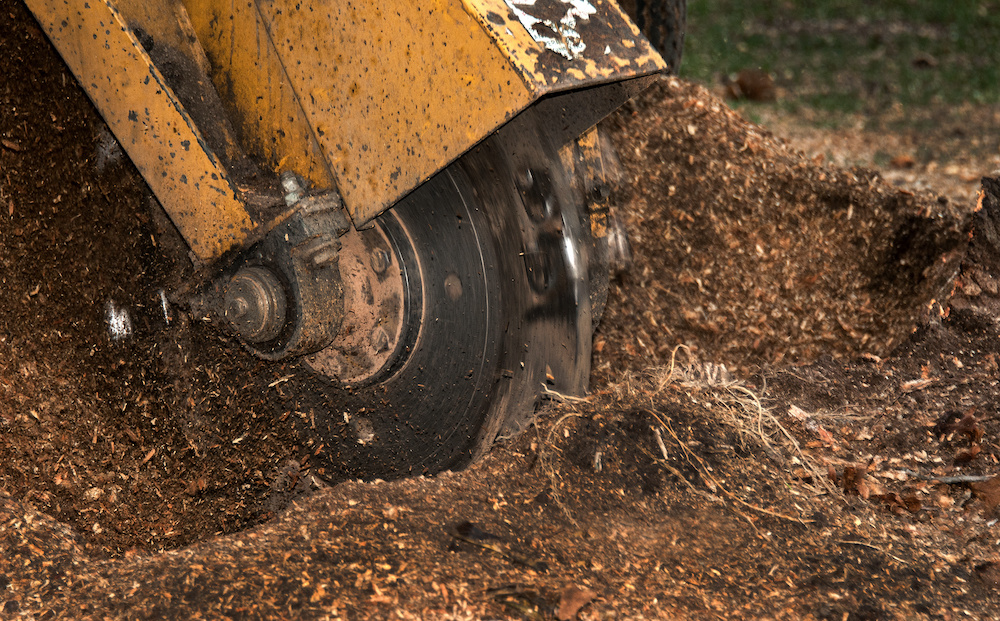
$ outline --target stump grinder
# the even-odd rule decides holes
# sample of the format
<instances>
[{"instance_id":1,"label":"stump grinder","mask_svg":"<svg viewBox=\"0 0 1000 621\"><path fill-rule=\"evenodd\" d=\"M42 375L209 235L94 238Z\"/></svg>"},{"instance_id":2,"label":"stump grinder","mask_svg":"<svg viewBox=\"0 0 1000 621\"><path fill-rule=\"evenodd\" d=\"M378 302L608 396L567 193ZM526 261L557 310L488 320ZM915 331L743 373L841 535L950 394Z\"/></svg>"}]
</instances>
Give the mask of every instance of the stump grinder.
<instances>
[{"instance_id":1,"label":"stump grinder","mask_svg":"<svg viewBox=\"0 0 1000 621\"><path fill-rule=\"evenodd\" d=\"M173 293L175 300L233 333L253 354L272 361L300 357L304 369L345 386L365 403L371 422L365 440L390 457L396 471L430 471L467 465L499 437L514 435L527 424L542 390L578 395L585 392L590 368L592 331L606 301L612 241L609 234L607 161L594 125L670 67L612 0L455 0L364 2L341 0L25 0L189 247L196 281Z\"/></svg>"}]
</instances>

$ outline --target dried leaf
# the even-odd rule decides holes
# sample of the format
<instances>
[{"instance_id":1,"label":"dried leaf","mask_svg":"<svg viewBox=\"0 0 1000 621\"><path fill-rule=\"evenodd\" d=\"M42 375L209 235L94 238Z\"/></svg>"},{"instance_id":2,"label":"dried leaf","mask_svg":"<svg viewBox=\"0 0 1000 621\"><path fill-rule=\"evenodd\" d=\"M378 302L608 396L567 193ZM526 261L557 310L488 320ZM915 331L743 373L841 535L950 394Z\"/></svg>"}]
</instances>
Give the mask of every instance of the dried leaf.
<instances>
[{"instance_id":1,"label":"dried leaf","mask_svg":"<svg viewBox=\"0 0 1000 621\"><path fill-rule=\"evenodd\" d=\"M974 414L976 409L975 406L966 411L961 419L953 427L954 431L968 436L973 443L979 443L984 435L982 427L978 425L978 420Z\"/></svg>"},{"instance_id":2,"label":"dried leaf","mask_svg":"<svg viewBox=\"0 0 1000 621\"><path fill-rule=\"evenodd\" d=\"M586 588L582 588L575 586L569 586L562 592L557 613L557 618L561 621L569 621L575 618L580 610L594 599L597 595L593 590Z\"/></svg>"},{"instance_id":3,"label":"dried leaf","mask_svg":"<svg viewBox=\"0 0 1000 621\"><path fill-rule=\"evenodd\" d=\"M922 508L922 501L913 493L903 496L894 492L885 493L872 494L870 499L882 502L890 506L894 513L899 514L904 510L913 513L919 512Z\"/></svg>"},{"instance_id":4,"label":"dried leaf","mask_svg":"<svg viewBox=\"0 0 1000 621\"><path fill-rule=\"evenodd\" d=\"M828 431L820 425L817 425L815 430L817 434L824 443L829 444L834 444L835 442L834 436Z\"/></svg>"},{"instance_id":5,"label":"dried leaf","mask_svg":"<svg viewBox=\"0 0 1000 621\"><path fill-rule=\"evenodd\" d=\"M997 476L984 482L969 484L973 494L983 502L988 512L995 511L1000 504L1000 476Z\"/></svg>"},{"instance_id":6,"label":"dried leaf","mask_svg":"<svg viewBox=\"0 0 1000 621\"><path fill-rule=\"evenodd\" d=\"M843 488L846 494L856 494L865 499L868 499L870 495L870 490L868 485L865 480L867 472L867 467L860 465L854 466L846 466L844 470L843 484Z\"/></svg>"},{"instance_id":7,"label":"dried leaf","mask_svg":"<svg viewBox=\"0 0 1000 621\"><path fill-rule=\"evenodd\" d=\"M960 450L956 455L954 462L957 464L961 464L969 462L976 458L982 451L980 444L974 444L967 449Z\"/></svg>"},{"instance_id":8,"label":"dried leaf","mask_svg":"<svg viewBox=\"0 0 1000 621\"><path fill-rule=\"evenodd\" d=\"M870 496L871 500L881 502L889 506L890 509L897 514L901 513L905 506L903 500L898 493L894 493L876 494Z\"/></svg>"},{"instance_id":9,"label":"dried leaf","mask_svg":"<svg viewBox=\"0 0 1000 621\"><path fill-rule=\"evenodd\" d=\"M890 160L890 165L894 168L903 169L915 167L916 161L913 156L906 154L900 154Z\"/></svg>"},{"instance_id":10,"label":"dried leaf","mask_svg":"<svg viewBox=\"0 0 1000 621\"><path fill-rule=\"evenodd\" d=\"M992 562L988 562L975 567L977 577L988 587L995 589L1000 589L1000 563Z\"/></svg>"},{"instance_id":11,"label":"dried leaf","mask_svg":"<svg viewBox=\"0 0 1000 621\"><path fill-rule=\"evenodd\" d=\"M922 502L917 494L911 493L902 498L905 508L912 513L918 513L922 508Z\"/></svg>"},{"instance_id":12,"label":"dried leaf","mask_svg":"<svg viewBox=\"0 0 1000 621\"><path fill-rule=\"evenodd\" d=\"M827 475L829 479L834 485L838 485L838 475L836 470L832 464L827 464Z\"/></svg>"},{"instance_id":13,"label":"dried leaf","mask_svg":"<svg viewBox=\"0 0 1000 621\"><path fill-rule=\"evenodd\" d=\"M742 70L733 77L727 77L725 83L727 96L732 99L748 99L753 101L768 102L777 100L777 90L772 76L766 72L755 68Z\"/></svg>"},{"instance_id":14,"label":"dried leaf","mask_svg":"<svg viewBox=\"0 0 1000 621\"><path fill-rule=\"evenodd\" d=\"M207 481L205 477L200 477L191 481L190 481L186 488L186 493L190 495L194 495L198 493L207 489Z\"/></svg>"}]
</instances>

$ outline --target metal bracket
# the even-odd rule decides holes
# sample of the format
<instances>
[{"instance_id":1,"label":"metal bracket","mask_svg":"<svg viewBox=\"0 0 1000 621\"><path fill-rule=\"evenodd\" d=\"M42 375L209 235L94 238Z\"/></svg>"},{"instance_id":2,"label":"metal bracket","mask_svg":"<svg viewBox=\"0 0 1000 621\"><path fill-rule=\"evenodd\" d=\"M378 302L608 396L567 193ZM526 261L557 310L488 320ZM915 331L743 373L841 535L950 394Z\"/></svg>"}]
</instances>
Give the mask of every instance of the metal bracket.
<instances>
[{"instance_id":1,"label":"metal bracket","mask_svg":"<svg viewBox=\"0 0 1000 621\"><path fill-rule=\"evenodd\" d=\"M223 320L257 356L272 360L316 352L328 346L338 333L343 319L343 287L339 266L340 238L351 226L338 195L333 192L299 198L294 213L268 233L266 237L242 254L234 267L221 275L196 299L190 301L195 315Z\"/></svg>"}]
</instances>

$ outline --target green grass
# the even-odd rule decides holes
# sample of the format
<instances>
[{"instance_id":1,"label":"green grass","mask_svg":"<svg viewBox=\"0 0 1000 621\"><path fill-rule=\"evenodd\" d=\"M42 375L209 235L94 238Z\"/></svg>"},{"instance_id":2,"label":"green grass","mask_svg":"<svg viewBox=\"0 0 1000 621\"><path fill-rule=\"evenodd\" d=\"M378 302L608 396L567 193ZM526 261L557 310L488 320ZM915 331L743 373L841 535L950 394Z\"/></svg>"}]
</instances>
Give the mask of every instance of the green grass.
<instances>
[{"instance_id":1,"label":"green grass","mask_svg":"<svg viewBox=\"0 0 1000 621\"><path fill-rule=\"evenodd\" d=\"M687 34L681 76L716 85L721 74L732 74L744 68L758 67L773 74L784 96L778 105L791 108L800 105L825 112L879 114L895 105L912 106L950 105L962 102L1000 104L1000 0L816 0L808 3L785 0L689 0Z\"/></svg>"}]
</instances>

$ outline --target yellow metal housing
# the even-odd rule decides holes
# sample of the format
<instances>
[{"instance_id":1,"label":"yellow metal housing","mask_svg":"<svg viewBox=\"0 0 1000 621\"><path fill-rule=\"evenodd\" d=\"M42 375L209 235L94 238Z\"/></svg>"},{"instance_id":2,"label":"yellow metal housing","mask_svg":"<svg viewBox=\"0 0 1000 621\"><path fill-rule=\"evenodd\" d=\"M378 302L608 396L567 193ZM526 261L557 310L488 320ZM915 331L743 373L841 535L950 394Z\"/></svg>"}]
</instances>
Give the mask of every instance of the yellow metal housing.
<instances>
[{"instance_id":1,"label":"yellow metal housing","mask_svg":"<svg viewBox=\"0 0 1000 621\"><path fill-rule=\"evenodd\" d=\"M295 172L311 182L315 187L334 188L335 182L325 158L321 152L312 127L294 91L254 2L221 2L217 0L186 0L186 6L192 25L205 52L211 60L213 83L227 106L229 115L240 136L243 147L271 170Z\"/></svg>"},{"instance_id":2,"label":"yellow metal housing","mask_svg":"<svg viewBox=\"0 0 1000 621\"><path fill-rule=\"evenodd\" d=\"M530 102L531 97L515 70L460 2L434 2L358 3L324 0L307 4L294 0L277 0L258 4L279 55L336 178L341 195L356 222L367 220L387 208L431 175L448 164Z\"/></svg>"},{"instance_id":3,"label":"yellow metal housing","mask_svg":"<svg viewBox=\"0 0 1000 621\"><path fill-rule=\"evenodd\" d=\"M218 0L187 0L187 5L206 51L218 71L215 84L233 93L234 114L269 135L282 129L301 134L301 120L292 119L270 102L296 95L348 209L357 224L371 219L532 103L547 94L635 78L665 69L664 64L612 1L530 2L511 0L439 0L435 2L356 3L339 0L260 0L252 8L235 10L236 19L225 19L231 5L218 6ZM272 159L292 163L298 156L287 145L277 145ZM299 174L315 179L310 171L324 166L315 162ZM274 49L266 49L264 31ZM273 67L277 56L284 71Z\"/></svg>"},{"instance_id":4,"label":"yellow metal housing","mask_svg":"<svg viewBox=\"0 0 1000 621\"><path fill-rule=\"evenodd\" d=\"M267 228L274 213L250 207L245 180L287 171L302 175L318 189L337 189L356 225L365 224L534 102L561 138L572 139L621 103L647 77L666 66L611 0L444 0L365 3L342 0L249 0L237 3L220 0L26 0L199 259L210 262L248 239L255 228ZM181 76L166 75L159 63L173 64L180 58Z\"/></svg>"}]
</instances>

